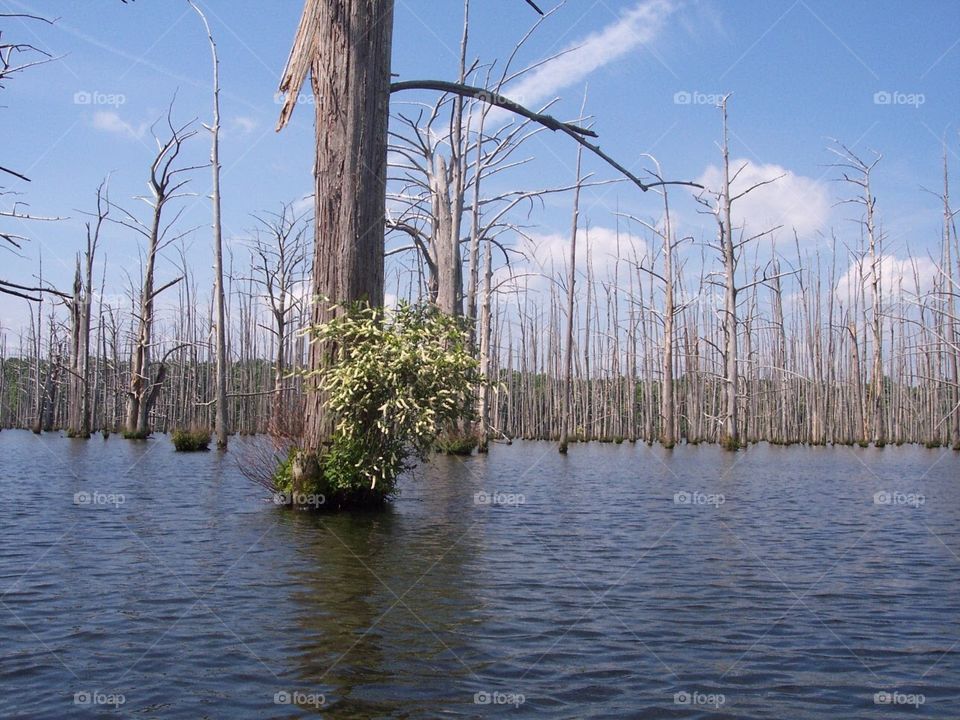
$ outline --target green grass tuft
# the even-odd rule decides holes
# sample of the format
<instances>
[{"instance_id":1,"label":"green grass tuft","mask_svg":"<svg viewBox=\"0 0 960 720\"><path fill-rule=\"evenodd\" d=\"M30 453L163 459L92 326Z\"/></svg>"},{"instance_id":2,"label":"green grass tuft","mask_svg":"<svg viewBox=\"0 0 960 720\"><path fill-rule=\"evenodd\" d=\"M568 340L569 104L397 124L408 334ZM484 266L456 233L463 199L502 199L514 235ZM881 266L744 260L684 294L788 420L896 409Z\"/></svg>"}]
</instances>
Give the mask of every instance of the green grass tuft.
<instances>
[{"instance_id":1,"label":"green grass tuft","mask_svg":"<svg viewBox=\"0 0 960 720\"><path fill-rule=\"evenodd\" d=\"M187 430L182 429L173 431L171 439L177 452L188 452L205 451L209 449L209 445L211 441L211 434L209 430Z\"/></svg>"}]
</instances>

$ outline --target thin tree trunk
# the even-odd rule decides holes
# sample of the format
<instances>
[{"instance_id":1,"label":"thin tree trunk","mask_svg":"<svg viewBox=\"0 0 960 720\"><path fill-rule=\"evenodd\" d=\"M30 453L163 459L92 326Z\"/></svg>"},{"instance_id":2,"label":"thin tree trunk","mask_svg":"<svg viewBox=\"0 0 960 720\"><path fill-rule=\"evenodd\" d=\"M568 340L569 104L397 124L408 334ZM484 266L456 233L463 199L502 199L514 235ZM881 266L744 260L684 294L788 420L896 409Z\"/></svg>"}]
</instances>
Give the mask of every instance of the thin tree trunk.
<instances>
[{"instance_id":1,"label":"thin tree trunk","mask_svg":"<svg viewBox=\"0 0 960 720\"><path fill-rule=\"evenodd\" d=\"M563 380L559 450L561 454L567 454L572 388L572 365L574 342L574 305L575 297L577 233L579 217L579 203L582 180L581 172L582 164L582 147L578 147L576 169L576 186L574 190L567 290L567 323L565 337Z\"/></svg>"},{"instance_id":2,"label":"thin tree trunk","mask_svg":"<svg viewBox=\"0 0 960 720\"><path fill-rule=\"evenodd\" d=\"M215 284L214 292L215 314L216 389L215 404L215 431L217 448L226 449L228 442L226 340L225 315L225 302L223 276L220 178L219 148L220 112L219 60L216 45L206 18L200 9L191 2L192 6L203 22L208 37L212 58L213 80L213 124L207 127L211 135L211 154L212 190L211 194Z\"/></svg>"}]
</instances>

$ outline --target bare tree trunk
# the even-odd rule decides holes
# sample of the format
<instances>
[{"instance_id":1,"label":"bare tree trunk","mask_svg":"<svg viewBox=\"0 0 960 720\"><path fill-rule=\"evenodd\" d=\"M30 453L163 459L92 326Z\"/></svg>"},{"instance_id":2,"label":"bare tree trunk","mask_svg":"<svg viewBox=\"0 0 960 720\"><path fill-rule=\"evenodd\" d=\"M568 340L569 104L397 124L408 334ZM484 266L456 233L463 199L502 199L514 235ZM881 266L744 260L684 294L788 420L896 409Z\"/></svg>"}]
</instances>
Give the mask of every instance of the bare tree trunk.
<instances>
[{"instance_id":1,"label":"bare tree trunk","mask_svg":"<svg viewBox=\"0 0 960 720\"><path fill-rule=\"evenodd\" d=\"M723 419L721 431L721 444L728 449L736 450L740 445L738 425L738 347L737 290L735 277L736 263L732 230L728 130L727 125L727 97L723 97L721 105L723 124L722 148L723 162L723 184L717 208L720 228L720 241L723 264L724 288L724 305L723 314L725 383L724 390Z\"/></svg>"},{"instance_id":2,"label":"bare tree trunk","mask_svg":"<svg viewBox=\"0 0 960 720\"><path fill-rule=\"evenodd\" d=\"M960 450L960 353L957 349L960 343L957 331L957 312L953 262L951 230L954 214L951 209L949 197L949 185L946 147L944 148L943 159L943 251L944 271L946 275L947 307L945 328L950 384L947 394L950 411L950 445L956 450Z\"/></svg>"},{"instance_id":3,"label":"bare tree trunk","mask_svg":"<svg viewBox=\"0 0 960 720\"><path fill-rule=\"evenodd\" d=\"M81 275L79 253L76 257L75 271L72 296L66 303L70 316L71 344L70 365L68 369L67 416L67 435L73 437L80 435L80 412L83 378L81 374L82 367L81 358L81 336L83 289Z\"/></svg>"},{"instance_id":4,"label":"bare tree trunk","mask_svg":"<svg viewBox=\"0 0 960 720\"><path fill-rule=\"evenodd\" d=\"M219 60L216 45L206 18L200 9L191 2L192 6L203 22L207 34L212 56L213 80L213 124L205 127L211 132L212 208L212 228L213 232L215 287L214 291L216 335L215 336L216 367L215 430L218 448L226 449L228 442L227 376L226 357L225 300L223 282L223 276L220 177L219 148L220 108Z\"/></svg>"},{"instance_id":5,"label":"bare tree trunk","mask_svg":"<svg viewBox=\"0 0 960 720\"><path fill-rule=\"evenodd\" d=\"M771 424L771 431L769 439L775 443L788 444L787 412L788 382L786 371L786 338L781 285L779 274L779 262L774 258L774 268L775 276L772 282L772 301L774 339L773 368L777 375L776 381L779 385L780 399L780 404L776 425Z\"/></svg>"},{"instance_id":6,"label":"bare tree trunk","mask_svg":"<svg viewBox=\"0 0 960 720\"><path fill-rule=\"evenodd\" d=\"M661 444L667 448L673 448L676 442L675 423L674 363L674 316L676 311L674 301L673 238L672 227L667 189L663 187L663 195L665 224L663 241L664 261L664 329L663 350L661 362L662 377L661 402Z\"/></svg>"},{"instance_id":7,"label":"bare tree trunk","mask_svg":"<svg viewBox=\"0 0 960 720\"><path fill-rule=\"evenodd\" d=\"M315 219L316 230L313 272L314 293L322 298L313 308L312 324L322 324L334 316L330 303L349 304L363 300L373 306L382 306L384 287L384 228L393 4L392 0L307 0L290 56L279 89L287 95L277 129L286 125L308 71L311 75L316 109ZM312 389L305 406L304 449L318 450L330 439L334 426L322 393ZM331 363L334 350L329 343L313 343L310 347L309 369L315 373Z\"/></svg>"},{"instance_id":8,"label":"bare tree trunk","mask_svg":"<svg viewBox=\"0 0 960 720\"><path fill-rule=\"evenodd\" d=\"M479 416L480 430L478 442L478 452L485 453L488 449L491 420L490 403L491 385L490 370L493 358L491 344L492 324L491 320L492 276L492 244L488 240L485 245L483 297L481 308L480 337L480 365L481 383L479 403Z\"/></svg>"},{"instance_id":9,"label":"bare tree trunk","mask_svg":"<svg viewBox=\"0 0 960 720\"><path fill-rule=\"evenodd\" d=\"M566 454L568 450L568 438L570 418L570 409L572 389L572 365L574 342L574 311L576 272L576 256L577 234L579 215L579 203L582 180L581 170L582 166L582 147L578 147L576 169L576 186L574 190L567 290L567 320L564 355L564 369L561 412L561 421L559 445L560 454Z\"/></svg>"},{"instance_id":10,"label":"bare tree trunk","mask_svg":"<svg viewBox=\"0 0 960 720\"><path fill-rule=\"evenodd\" d=\"M40 294L37 306L37 319L33 347L35 371L34 380L34 422L31 431L36 434L41 433L43 426L43 413L45 408L42 389L42 358L41 354L42 334L43 294ZM38 263L38 274L39 286L43 287L43 276L42 253ZM31 318L31 329L33 329L33 320L32 316L33 306L30 304Z\"/></svg>"},{"instance_id":11,"label":"bare tree trunk","mask_svg":"<svg viewBox=\"0 0 960 720\"><path fill-rule=\"evenodd\" d=\"M435 301L438 308L446 314L458 316L462 315L461 292L462 278L459 245L459 230L460 224L457 213L462 201L457 199L457 192L454 186L454 195L451 199L450 171L456 172L456 167L448 168L445 158L441 155L436 155L431 180L434 225L433 242L437 279L437 296Z\"/></svg>"}]
</instances>

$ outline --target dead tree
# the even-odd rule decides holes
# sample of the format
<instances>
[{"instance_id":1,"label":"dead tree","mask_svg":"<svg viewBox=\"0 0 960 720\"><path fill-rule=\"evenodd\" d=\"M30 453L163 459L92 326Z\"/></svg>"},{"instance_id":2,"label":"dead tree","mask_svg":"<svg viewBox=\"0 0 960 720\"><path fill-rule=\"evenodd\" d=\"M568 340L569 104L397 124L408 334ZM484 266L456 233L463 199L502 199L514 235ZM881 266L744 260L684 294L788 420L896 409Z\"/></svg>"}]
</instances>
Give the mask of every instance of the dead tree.
<instances>
[{"instance_id":1,"label":"dead tree","mask_svg":"<svg viewBox=\"0 0 960 720\"><path fill-rule=\"evenodd\" d=\"M566 325L563 367L563 379L560 435L558 451L562 454L566 454L568 450L568 436L570 420L570 410L572 391L572 371L575 321L574 312L576 273L576 253L580 195L582 176L582 147L578 147L576 167L576 185L573 198L572 220L567 284Z\"/></svg>"},{"instance_id":2,"label":"dead tree","mask_svg":"<svg viewBox=\"0 0 960 720\"><path fill-rule=\"evenodd\" d=\"M949 378L950 389L948 395L950 406L950 443L954 450L960 450L960 339L957 328L957 284L954 279L954 252L953 243L956 239L954 219L958 211L953 211L950 204L947 153L945 147L943 155L943 192L942 196L943 208L943 246L942 255L946 278L946 290L947 294L945 331L947 335L946 350L948 354ZM960 253L955 259L960 263Z\"/></svg>"},{"instance_id":3,"label":"dead tree","mask_svg":"<svg viewBox=\"0 0 960 720\"><path fill-rule=\"evenodd\" d=\"M333 318L335 304L343 306L358 302L382 306L384 289L384 220L387 168L387 128L389 115L390 67L393 26L393 0L307 0L279 89L286 94L277 129L282 129L288 122L308 72L315 99L316 146L315 179L315 243L312 275L314 292L321 299L314 304L311 321L316 326ZM324 446L332 435L333 422L321 392L311 392L305 406L304 449L315 451ZM335 348L326 343L311 344L308 370L318 371L332 363Z\"/></svg>"},{"instance_id":4,"label":"dead tree","mask_svg":"<svg viewBox=\"0 0 960 720\"><path fill-rule=\"evenodd\" d=\"M205 15L192 1L188 0L203 22L209 42L212 57L213 79L213 117L211 125L203 125L211 134L211 150L212 190L211 194L215 284L214 291L215 319L216 390L215 405L215 430L218 448L226 449L228 441L228 431L226 337L225 303L222 243L219 152L220 108L219 59L216 44Z\"/></svg>"},{"instance_id":5,"label":"dead tree","mask_svg":"<svg viewBox=\"0 0 960 720\"><path fill-rule=\"evenodd\" d=\"M268 428L270 433L279 436L291 436L290 409L285 394L284 381L287 363L287 346L290 341L292 316L299 311L302 300L300 296L303 289L303 270L308 257L306 237L308 229L303 215L297 216L290 205L283 204L279 212L256 217L261 226L255 236L251 249L253 280L263 289L268 311L272 319L272 326L266 328L275 340L274 369L271 412Z\"/></svg>"},{"instance_id":6,"label":"dead tree","mask_svg":"<svg viewBox=\"0 0 960 720\"><path fill-rule=\"evenodd\" d=\"M877 199L872 195L871 182L872 171L883 157L877 152L872 162L867 163L841 143L835 142L837 147L829 149L842 160L834 166L841 170L842 180L858 188L856 196L842 202L863 206L863 215L859 220L866 237L866 260L868 273L866 281L869 285L870 305L870 317L867 319L867 302L864 303L864 322L871 329L872 348L872 366L869 384L872 437L874 443L879 446L885 445L884 417L885 413L883 359L883 319L881 265L883 258L880 246L882 239L877 229L875 209Z\"/></svg>"},{"instance_id":7,"label":"dead tree","mask_svg":"<svg viewBox=\"0 0 960 720\"><path fill-rule=\"evenodd\" d=\"M682 304L677 304L675 297L676 272L675 267L675 255L678 245L687 238L677 239L674 234L667 187L663 186L659 191L663 201L663 215L662 224L649 223L631 215L624 216L641 224L655 235L660 241L660 253L663 258L662 274L640 262L636 265L638 270L643 271L663 285L663 310L662 315L663 341L660 365L661 378L660 409L660 441L665 448L673 448L677 442L676 421L676 405L674 381L674 365L676 358L674 347L676 333L675 328L676 318L684 309ZM657 168L653 174L658 180L662 180L662 171L659 163L653 156L648 156Z\"/></svg>"},{"instance_id":8,"label":"dead tree","mask_svg":"<svg viewBox=\"0 0 960 720\"><path fill-rule=\"evenodd\" d=\"M182 214L181 208L169 222L165 222L164 213L169 203L187 194L182 191L190 179L183 176L201 166L177 167L177 161L185 142L198 133L191 129L193 121L181 126L174 126L171 117L172 105L165 119L169 136L164 142L154 135L159 150L151 165L148 183L150 196L138 198L146 202L152 211L148 222L144 223L133 214L117 206L123 217L115 221L142 236L147 243L139 301L139 310L136 318L138 327L130 362L130 380L127 395L125 432L140 437L150 433L149 416L166 373L165 365L161 362L156 375L152 374L151 363L156 299L165 290L175 285L183 276L177 277L159 287L155 286L156 263L160 251L168 245L185 236L188 231L173 235L172 230Z\"/></svg>"},{"instance_id":9,"label":"dead tree","mask_svg":"<svg viewBox=\"0 0 960 720\"><path fill-rule=\"evenodd\" d=\"M722 119L722 138L720 147L722 156L721 185L719 189L712 192L713 200L711 204L702 193L696 200L709 209L716 219L718 230L717 244L712 246L720 255L722 265L721 282L713 282L723 288L724 295L723 308L720 314L723 334L723 394L722 413L719 420L720 430L720 442L726 449L737 450L741 445L738 412L739 378L738 332L738 294L749 287L772 279L767 276L744 287L738 287L736 277L739 258L742 248L748 243L772 232L775 228L744 238L742 227L740 240L734 241L732 209L735 202L757 189L780 179L774 178L759 182L734 195L731 187L741 172L747 167L746 163L731 175L730 167L727 101L731 95L727 94L721 100L719 107Z\"/></svg>"},{"instance_id":10,"label":"dead tree","mask_svg":"<svg viewBox=\"0 0 960 720\"><path fill-rule=\"evenodd\" d=\"M96 210L91 221L86 222L86 247L84 254L82 276L79 255L77 261L73 295L69 302L72 322L72 367L70 371L70 385L68 419L68 432L72 437L89 438L91 430L91 389L90 366L91 353L96 351L90 343L92 298L95 291L93 284L93 269L102 226L109 216L110 204L106 179L98 187L96 193Z\"/></svg>"}]
</instances>

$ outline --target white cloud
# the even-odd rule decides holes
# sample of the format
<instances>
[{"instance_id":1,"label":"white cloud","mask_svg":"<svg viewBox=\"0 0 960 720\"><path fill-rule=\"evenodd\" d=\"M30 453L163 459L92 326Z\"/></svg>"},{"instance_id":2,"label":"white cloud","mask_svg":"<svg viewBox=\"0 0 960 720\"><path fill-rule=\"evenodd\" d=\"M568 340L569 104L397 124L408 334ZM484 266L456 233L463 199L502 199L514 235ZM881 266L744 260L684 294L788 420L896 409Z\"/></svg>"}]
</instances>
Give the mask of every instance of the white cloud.
<instances>
[{"instance_id":1,"label":"white cloud","mask_svg":"<svg viewBox=\"0 0 960 720\"><path fill-rule=\"evenodd\" d=\"M587 268L587 251L589 246L591 265L596 278L605 281L613 272L618 254L620 258L620 278L625 280L629 267L627 263L644 257L648 252L647 243L641 238L623 230L618 233L615 229L602 227L579 227L577 238L577 255L576 259L578 274L585 273ZM532 234L527 242L526 252L536 267L549 275L551 270L557 274L565 273L569 260L570 236L555 234Z\"/></svg>"},{"instance_id":2,"label":"white cloud","mask_svg":"<svg viewBox=\"0 0 960 720\"><path fill-rule=\"evenodd\" d=\"M932 290L938 271L937 265L927 258L898 258L892 255L880 255L877 259L881 298L886 301L908 299ZM864 297L867 303L872 302L872 285L870 259L864 258L852 262L837 284L836 290L837 298L845 302L854 297L862 284L864 291Z\"/></svg>"},{"instance_id":3,"label":"white cloud","mask_svg":"<svg viewBox=\"0 0 960 720\"><path fill-rule=\"evenodd\" d=\"M93 127L98 130L128 137L134 139L142 139L150 126L146 123L142 123L136 127L125 121L121 118L117 112L111 111L95 111L93 118Z\"/></svg>"},{"instance_id":4,"label":"white cloud","mask_svg":"<svg viewBox=\"0 0 960 720\"><path fill-rule=\"evenodd\" d=\"M231 127L237 129L241 135L247 135L253 132L257 128L258 124L257 120L249 117L241 116L236 116L231 119Z\"/></svg>"},{"instance_id":5,"label":"white cloud","mask_svg":"<svg viewBox=\"0 0 960 720\"><path fill-rule=\"evenodd\" d=\"M676 8L671 0L643 0L622 14L617 21L600 30L572 43L563 54L526 74L505 89L503 94L519 103L529 107L553 97L560 90L580 82L594 71L626 55L633 50L654 40L661 29L665 20ZM493 111L490 115L504 113L507 111Z\"/></svg>"},{"instance_id":6,"label":"white cloud","mask_svg":"<svg viewBox=\"0 0 960 720\"><path fill-rule=\"evenodd\" d=\"M788 233L795 229L802 235L812 234L826 226L830 209L830 202L826 184L814 179L796 174L776 164L755 164L745 159L731 160L731 175L743 167L732 184L730 195L734 196L758 183L780 177L773 182L758 188L733 203L733 223L737 228L746 224L748 234L763 231L781 224ZM722 169L711 164L697 180L710 191L718 191L722 182Z\"/></svg>"}]
</instances>

